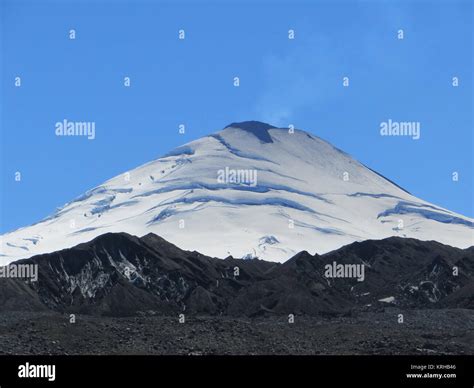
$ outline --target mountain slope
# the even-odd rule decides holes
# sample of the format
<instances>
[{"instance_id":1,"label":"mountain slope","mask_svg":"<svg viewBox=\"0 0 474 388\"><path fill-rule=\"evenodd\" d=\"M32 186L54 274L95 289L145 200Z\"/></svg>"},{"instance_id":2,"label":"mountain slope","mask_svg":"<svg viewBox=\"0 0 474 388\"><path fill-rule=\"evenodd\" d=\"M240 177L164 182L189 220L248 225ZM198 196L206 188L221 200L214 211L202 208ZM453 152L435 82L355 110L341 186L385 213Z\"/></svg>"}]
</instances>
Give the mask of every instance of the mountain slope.
<instances>
[{"instance_id":1,"label":"mountain slope","mask_svg":"<svg viewBox=\"0 0 474 388\"><path fill-rule=\"evenodd\" d=\"M211 258L196 252L184 251L153 234L139 238L123 233L108 233L72 248L23 260L16 263L38 265L38 281L27 283L20 279L0 279L0 310L5 311L25 310L33 311L50 309L63 312L75 312L106 315L131 315L141 311L154 311L162 315L182 313L241 316L257 316L271 314L327 315L346 313L355 309L377 309L389 305L405 308L474 308L471 291L474 280L474 251L450 247L439 243L394 237L377 241L371 240L353 243L321 256L302 251L283 264L255 260L225 259ZM326 265L335 262L342 264L365 264L365 280L359 281L355 278L328 278L325 273ZM456 265L460 272L455 276L452 270Z\"/></svg>"},{"instance_id":2,"label":"mountain slope","mask_svg":"<svg viewBox=\"0 0 474 388\"><path fill-rule=\"evenodd\" d=\"M258 257L265 260L284 261L301 250L322 254L352 242L394 236L412 237L422 240L436 240L449 245L464 248L473 245L474 224L472 219L454 213L419 199L321 139L297 129L294 133L257 122L233 123L221 131L181 146L164 156L107 181L64 206L50 217L36 224L3 235L0 265L17 259L70 247L108 232L125 232L140 236L155 233L184 249L195 249L210 256Z\"/></svg>"}]
</instances>

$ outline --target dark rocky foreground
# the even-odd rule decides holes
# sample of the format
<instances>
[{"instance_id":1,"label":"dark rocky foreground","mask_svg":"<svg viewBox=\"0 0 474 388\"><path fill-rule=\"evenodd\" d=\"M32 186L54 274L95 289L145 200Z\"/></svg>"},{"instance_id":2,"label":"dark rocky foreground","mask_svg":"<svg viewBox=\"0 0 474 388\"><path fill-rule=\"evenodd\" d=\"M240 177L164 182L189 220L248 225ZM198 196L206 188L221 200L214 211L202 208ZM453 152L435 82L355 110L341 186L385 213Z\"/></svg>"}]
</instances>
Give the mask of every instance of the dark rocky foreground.
<instances>
[{"instance_id":1,"label":"dark rocky foreground","mask_svg":"<svg viewBox=\"0 0 474 388\"><path fill-rule=\"evenodd\" d=\"M313 255L303 251L281 265L258 260L221 259L208 257L196 252L184 251L153 234L139 238L123 233L109 234L72 248L19 261L14 264L34 264L38 266L38 281L30 282L15 278L0 278L0 353L11 354L307 354L474 354L474 248L458 249L432 241L392 238L354 243L324 255ZM364 265L365 271L362 281L354 277L328 278L325 274L326 264ZM70 314L76 314L76 323L70 323ZM289 315L294 315L296 323L288 323ZM182 313L186 323L177 322Z\"/></svg>"},{"instance_id":2,"label":"dark rocky foreground","mask_svg":"<svg viewBox=\"0 0 474 388\"><path fill-rule=\"evenodd\" d=\"M145 316L120 318L107 317L77 316L77 323L70 323L68 316L55 313L33 313L21 312L0 314L0 354L70 354L109 354L214 355L296 355L379 354L411 355L474 354L474 311L465 309L400 311L396 309L387 309L382 312L366 312L346 317L321 318L311 317L295 317L295 324L289 324L286 317L244 318L218 317L208 316L188 318L185 323L180 324L177 317L162 317L149 314ZM398 313L404 313L404 324L397 323Z\"/></svg>"}]
</instances>

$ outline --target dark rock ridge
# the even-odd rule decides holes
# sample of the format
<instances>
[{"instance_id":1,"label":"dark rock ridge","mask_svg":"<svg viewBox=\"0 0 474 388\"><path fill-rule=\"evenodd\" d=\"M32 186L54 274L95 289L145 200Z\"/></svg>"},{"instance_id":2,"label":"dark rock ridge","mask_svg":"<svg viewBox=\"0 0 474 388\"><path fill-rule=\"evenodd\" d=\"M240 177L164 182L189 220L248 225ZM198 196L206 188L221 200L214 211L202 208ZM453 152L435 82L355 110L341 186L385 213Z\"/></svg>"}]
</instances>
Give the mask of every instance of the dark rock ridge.
<instances>
[{"instance_id":1,"label":"dark rock ridge","mask_svg":"<svg viewBox=\"0 0 474 388\"><path fill-rule=\"evenodd\" d=\"M324 255L311 255L306 251L301 252L283 264L278 264L259 260L221 259L208 257L196 252L184 251L154 234L149 234L140 238L124 233L108 233L72 248L17 261L38 265L39 277L37 282L0 278L0 311L40 311L49 309L54 311L119 316L132 315L146 310L165 315L180 313L255 317L268 314L331 315L346 314L356 310L377 310L390 305L402 308L474 308L474 249L458 249L435 242L393 237L382 240L371 240L356 242ZM342 264L364 264L365 271L364 282L354 278L325 278L325 265L333 263ZM453 275L453 267L458 267L458 276ZM378 301L389 297L390 303Z\"/></svg>"}]
</instances>

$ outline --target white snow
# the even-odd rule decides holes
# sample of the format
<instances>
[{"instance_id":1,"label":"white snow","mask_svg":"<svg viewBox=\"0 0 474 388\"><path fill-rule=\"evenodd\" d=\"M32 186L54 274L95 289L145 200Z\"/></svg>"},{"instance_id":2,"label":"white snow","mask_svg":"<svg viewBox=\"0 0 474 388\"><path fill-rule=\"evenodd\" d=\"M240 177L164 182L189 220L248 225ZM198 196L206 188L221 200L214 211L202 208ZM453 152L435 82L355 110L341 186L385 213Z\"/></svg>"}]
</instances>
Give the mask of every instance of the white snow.
<instances>
[{"instance_id":1,"label":"white snow","mask_svg":"<svg viewBox=\"0 0 474 388\"><path fill-rule=\"evenodd\" d=\"M139 236L152 232L186 250L196 250L204 254L223 258L231 254L235 257L258 257L262 259L282 262L301 250L322 254L355 241L396 236L438 241L442 243L464 248L474 245L474 233L473 220L414 197L323 140L296 129L294 135L283 129L270 129L271 142L263 141L253 134L238 128L227 128L215 134L199 139L176 149L169 154L109 180L59 209L55 214L37 223L3 235L0 256L0 264L6 264L14 260L73 246L107 232L125 232ZM218 171L227 168L237 170L257 170L257 185L226 183L218 180ZM403 228L398 227L402 220Z\"/></svg>"},{"instance_id":2,"label":"white snow","mask_svg":"<svg viewBox=\"0 0 474 388\"><path fill-rule=\"evenodd\" d=\"M391 296L386 298L380 299L379 300L380 302L389 303L394 303L395 299L395 297Z\"/></svg>"}]
</instances>

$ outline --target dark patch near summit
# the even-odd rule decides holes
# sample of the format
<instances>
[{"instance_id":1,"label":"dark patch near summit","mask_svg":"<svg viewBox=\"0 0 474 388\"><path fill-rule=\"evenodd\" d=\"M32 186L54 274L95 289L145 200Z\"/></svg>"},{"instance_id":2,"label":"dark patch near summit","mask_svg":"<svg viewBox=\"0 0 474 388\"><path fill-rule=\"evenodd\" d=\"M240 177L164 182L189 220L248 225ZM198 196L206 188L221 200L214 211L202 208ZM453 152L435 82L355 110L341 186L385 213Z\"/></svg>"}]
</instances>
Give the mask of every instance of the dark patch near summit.
<instances>
[{"instance_id":1,"label":"dark patch near summit","mask_svg":"<svg viewBox=\"0 0 474 388\"><path fill-rule=\"evenodd\" d=\"M250 133L257 137L261 142L266 143L274 143L269 133L269 129L273 129L278 128L269 124L257 121L243 121L245 122L233 123L225 127L227 128L231 127L240 129Z\"/></svg>"}]
</instances>

